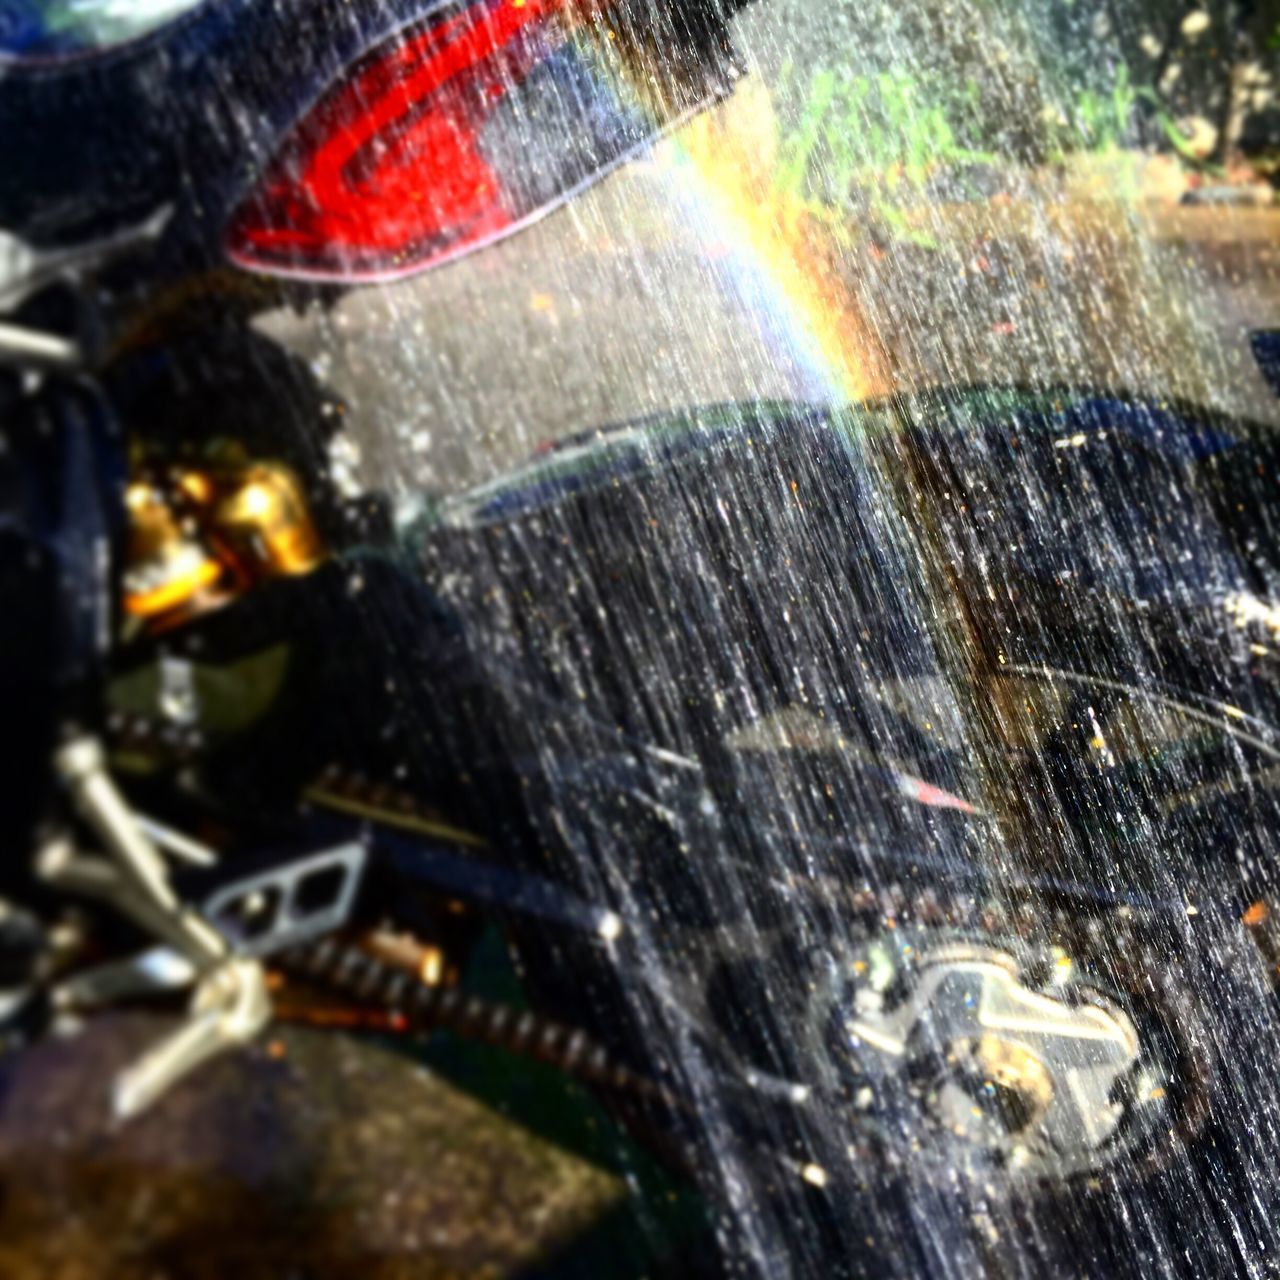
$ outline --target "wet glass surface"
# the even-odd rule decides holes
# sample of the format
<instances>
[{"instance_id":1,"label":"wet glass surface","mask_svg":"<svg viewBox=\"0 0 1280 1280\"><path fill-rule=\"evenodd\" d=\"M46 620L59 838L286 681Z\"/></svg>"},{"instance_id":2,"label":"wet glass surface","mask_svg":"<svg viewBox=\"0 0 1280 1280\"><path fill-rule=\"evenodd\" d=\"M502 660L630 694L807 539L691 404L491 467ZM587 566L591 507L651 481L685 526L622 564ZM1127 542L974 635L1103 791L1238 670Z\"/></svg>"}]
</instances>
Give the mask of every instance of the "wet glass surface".
<instances>
[{"instance_id":1,"label":"wet glass surface","mask_svg":"<svg viewBox=\"0 0 1280 1280\"><path fill-rule=\"evenodd\" d=\"M647 1085L624 1098L597 1073L589 1102L540 1069L490 1068L452 1039L393 1043L590 1164L588 1204L569 1190L512 1192L490 1252L375 1242L397 1264L521 1274L506 1241L564 1214L587 1243L552 1274L654 1273L804 1276L1272 1275L1276 1253L1280 709L1280 406L1265 331L1280 329L1279 8L1273 3L759 0L740 6L486 0L450 6L387 5L209 5L102 57L0 78L0 302L23 324L61 326L55 295L95 298L96 374L128 440L133 531L103 685L127 785L171 823L201 822L227 858L258 856L270 837L361 832L379 852L369 919L439 951L414 981L509 998L586 1036ZM405 1175L438 1231L473 1238L474 1205L431 1200L429 1170ZM0 38L69 31L61 8L0 4ZM503 1163L501 1137L449 1138L467 1187ZM160 210L144 246L102 268L92 254ZM303 1249L303 1274L340 1274ZM307 1177L292 1154L271 1178Z\"/></svg>"}]
</instances>

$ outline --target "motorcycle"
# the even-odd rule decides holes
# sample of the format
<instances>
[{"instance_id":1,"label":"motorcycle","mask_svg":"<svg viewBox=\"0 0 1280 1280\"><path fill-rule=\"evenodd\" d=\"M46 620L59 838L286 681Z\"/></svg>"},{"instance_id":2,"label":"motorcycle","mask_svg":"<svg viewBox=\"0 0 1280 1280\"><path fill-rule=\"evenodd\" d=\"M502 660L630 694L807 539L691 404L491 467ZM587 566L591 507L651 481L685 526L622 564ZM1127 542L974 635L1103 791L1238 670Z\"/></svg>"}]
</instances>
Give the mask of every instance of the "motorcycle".
<instances>
[{"instance_id":1,"label":"motorcycle","mask_svg":"<svg viewBox=\"0 0 1280 1280\"><path fill-rule=\"evenodd\" d=\"M335 405L312 375L241 323L249 274L327 290L431 267L521 228L734 82L726 12L525 3L377 10L198 6L104 54L25 28L25 61L0 87L11 121L53 102L71 125L114 105L88 181L82 156L1 126L28 240L10 239L4 279L0 572L5 758L1 1025L12 1048L99 1009L190 994L180 1024L114 1080L115 1113L132 1117L214 1054L252 1040L272 1018L268 970L392 1012L403 1029L448 1028L552 1063L590 1084L623 1121L695 1176L731 1219L729 1253L826 1274L907 1274L1081 1256L1118 1274L1150 1261L1128 1250L1132 1214L1201 1271L1266 1247L1267 1154L1276 1101L1263 1050L1274 1040L1277 589L1271 522L1278 457L1265 428L1187 406L1067 388L954 389L837 409L801 403L732 403L607 427L551 445L509 476L441 502L338 494L321 437ZM471 995L456 979L485 922L499 923L531 1005L518 1012ZM659 40L681 74L647 94L599 62L616 42L637 58ZM117 107L195 75L176 122ZM193 185L173 181L190 154L210 158ZM82 186L95 200L71 210L50 195ZM261 83L262 50L280 51L279 75ZM412 199L426 160L442 188Z\"/></svg>"},{"instance_id":2,"label":"motorcycle","mask_svg":"<svg viewBox=\"0 0 1280 1280\"><path fill-rule=\"evenodd\" d=\"M330 299L353 284L426 270L518 231L595 182L680 121L728 93L741 69L724 25L735 5L524 3L220 6L180 2L131 12L108 6L8 6L0 17L0 162L8 175L0 245L0 389L6 426L3 539L5 753L10 772L0 807L6 846L38 851L7 862L5 1024L17 1040L106 1002L195 986L187 1022L117 1081L114 1107L122 1118L141 1109L208 1055L257 1034L269 1016L262 957L332 933L403 890L372 884L368 843L353 822L299 822L294 812L313 751L253 779L238 746L226 750L222 730L266 744L288 724L290 699L348 693L328 656L290 640L294 604L328 600L345 628L344 548L387 538L378 499L344 502L328 479L318 424L333 406L315 382L248 329L244 316L271 288L288 298L295 277ZM411 823L433 898L449 893L595 929L608 915L520 877L492 880L451 849L478 839L435 817ZM227 646L248 647L270 636L268 660L250 659L210 724L197 672L171 645ZM179 785L134 742L158 672L163 690L156 743L192 754L188 768L219 781ZM355 733L366 767L387 755L374 713L386 674L365 663L362 674L378 684ZM459 646L441 606L423 605L442 679ZM243 809L220 831L218 792L239 777L264 807L254 819ZM58 935L75 941L63 956L51 940L67 894L101 907ZM191 432L174 432L174 408L213 367ZM427 932L475 934L425 906ZM431 788L456 775L460 751L431 767ZM138 812L136 796L173 818L182 830ZM275 727L249 733L267 704ZM84 857L86 836L106 858Z\"/></svg>"}]
</instances>

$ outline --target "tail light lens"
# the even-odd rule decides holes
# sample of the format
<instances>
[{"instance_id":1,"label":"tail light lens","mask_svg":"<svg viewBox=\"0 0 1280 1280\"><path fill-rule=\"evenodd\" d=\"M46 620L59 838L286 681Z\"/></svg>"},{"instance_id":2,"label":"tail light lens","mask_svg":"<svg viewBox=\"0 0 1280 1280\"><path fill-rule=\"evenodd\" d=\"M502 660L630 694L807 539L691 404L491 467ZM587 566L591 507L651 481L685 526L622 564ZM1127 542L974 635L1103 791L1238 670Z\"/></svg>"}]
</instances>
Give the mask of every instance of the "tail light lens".
<instances>
[{"instance_id":1,"label":"tail light lens","mask_svg":"<svg viewBox=\"0 0 1280 1280\"><path fill-rule=\"evenodd\" d=\"M338 280L396 277L432 266L507 235L552 208L650 139L664 123L664 112L653 107L653 95L634 92L599 0L474 0L392 38L351 67L314 105L285 138L261 180L236 208L227 227L226 251L238 265L261 272Z\"/></svg>"}]
</instances>

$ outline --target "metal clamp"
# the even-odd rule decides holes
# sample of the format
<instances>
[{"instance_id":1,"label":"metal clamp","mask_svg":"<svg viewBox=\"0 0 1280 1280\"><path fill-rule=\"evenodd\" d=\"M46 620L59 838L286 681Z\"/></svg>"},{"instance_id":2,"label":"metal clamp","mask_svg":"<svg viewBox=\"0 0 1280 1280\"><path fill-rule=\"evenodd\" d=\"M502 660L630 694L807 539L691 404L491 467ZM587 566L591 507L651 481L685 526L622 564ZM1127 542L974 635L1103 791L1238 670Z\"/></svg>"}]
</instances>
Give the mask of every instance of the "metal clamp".
<instances>
[{"instance_id":1,"label":"metal clamp","mask_svg":"<svg viewBox=\"0 0 1280 1280\"><path fill-rule=\"evenodd\" d=\"M113 1093L113 1107L116 1117L124 1120L146 1109L171 1086L215 1054L249 1043L271 1018L271 1007L263 969L257 961L236 958L227 961L211 972L198 984L185 1021L117 1075Z\"/></svg>"}]
</instances>

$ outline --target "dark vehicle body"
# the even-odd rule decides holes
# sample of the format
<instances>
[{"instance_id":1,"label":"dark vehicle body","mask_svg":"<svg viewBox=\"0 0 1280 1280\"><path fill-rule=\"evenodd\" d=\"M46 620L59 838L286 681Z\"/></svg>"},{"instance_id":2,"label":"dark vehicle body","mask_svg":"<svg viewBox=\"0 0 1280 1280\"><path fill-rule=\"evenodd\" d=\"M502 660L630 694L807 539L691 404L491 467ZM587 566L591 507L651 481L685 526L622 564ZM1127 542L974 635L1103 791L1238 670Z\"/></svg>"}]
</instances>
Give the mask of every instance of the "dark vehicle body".
<instances>
[{"instance_id":1,"label":"dark vehicle body","mask_svg":"<svg viewBox=\"0 0 1280 1280\"><path fill-rule=\"evenodd\" d=\"M3 226L42 246L80 245L147 219L162 205L174 205L166 241L185 269L219 264L221 238L230 206L297 116L345 66L383 37L432 6L412 3L365 6L235 2L197 5L163 28L110 48L64 50L55 39L24 47L14 35L15 59L6 64L0 111L4 171ZM166 258L150 252L148 270L160 270Z\"/></svg>"},{"instance_id":2,"label":"dark vehicle body","mask_svg":"<svg viewBox=\"0 0 1280 1280\"><path fill-rule=\"evenodd\" d=\"M357 838L370 850L366 897L408 924L434 920L420 895L450 894L502 920L535 1007L577 1027L662 1090L661 1100L619 1114L735 1209L727 1256L755 1255L787 1239L787 1263L851 1275L946 1273L949 1266L1076 1265L1084 1231L1091 1266L1140 1275L1150 1260L1125 1254L1126 1214L1142 1212L1153 1240L1206 1259L1265 1239L1267 1128L1244 1131L1222 1099L1244 1095L1265 1116L1275 1083L1214 1049L1247 1028L1265 1040L1270 938L1238 923L1273 892L1280 761L1269 588L1276 568L1266 530L1276 455L1261 427L1115 396L986 389L836 410L786 403L730 405L610 428L555 445L518 472L459 497L402 504L375 541L354 544L309 576L272 585L183 628L95 658L114 725L156 722L155 666L188 661L218 693L201 737L201 798L169 793L166 779L190 750L163 730L135 793L168 821L234 824L236 847L290 849ZM1128 1067L1159 1103L1127 1097L1124 1119L1096 1146L1078 1140L1012 1168L1000 1144L953 1139L911 1093L910 1078L846 1055L838 1027L860 998L847 976L883 963L884 940L960 965L1016 956L1017 992L1075 1009L1123 1007L1153 1049ZM1052 533L1032 518L1016 540L988 512L1053 511L1055 489L1093 495L1090 517ZM289 663L271 700L244 719L254 657L284 648ZM38 732L50 692L28 657L8 670ZM426 829L387 819L387 787L428 814ZM1075 987L1044 986L1044 973L1065 955ZM353 805L325 802L337 780L355 779ZM91 652L94 629L71 617L61 624ZM64 564L90 559L62 525ZM49 676L59 689L84 690L83 670ZM1262 1219L1239 1218L1244 1187ZM913 514L910 492L935 499Z\"/></svg>"},{"instance_id":3,"label":"dark vehicle body","mask_svg":"<svg viewBox=\"0 0 1280 1280\"><path fill-rule=\"evenodd\" d=\"M723 406L614 428L560 444L516 474L445 502L426 535L430 581L448 584L447 598L498 681L579 713L605 732L695 759L730 764L732 737L781 709L803 708L817 730L844 733L852 763L904 793L906 769L922 777L920 810L957 829L972 825L984 799L962 734L911 723L928 715L927 681L961 684L956 627L986 646L978 661L994 680L1061 682L1101 705L1105 690L1168 707L1204 738L1162 766L1156 742L1090 749L1102 722L1077 724L1081 741L1051 742L1050 715L1020 727L1039 737L1007 744L1032 755L1053 745L1074 772L1046 785L1087 827L1100 806L1088 779L1155 771L1136 791L1191 790L1195 768L1231 739L1243 777L1266 774L1278 748L1273 617L1260 607L1273 593L1277 566L1268 521L1279 474L1267 428L1105 394L980 389L842 410L790 404ZM1192 886L1130 863L1107 887L1122 896L1187 903ZM898 506L902 488L888 473L914 467L937 504L917 515ZM1239 867L1238 847L1207 848L1204 885L1222 889L1220 854ZM925 576L926 548L945 547L953 572L943 584ZM501 614L485 602L529 600L533 607ZM1099 892L1098 867L1084 865L1079 885ZM1265 839L1266 822L1245 823L1240 839ZM1044 511L1064 514L1049 534L1035 520ZM690 700L678 714L666 705L673 689ZM1009 583L1004 598L990 599L989 582ZM1088 508L1054 499L1089 494Z\"/></svg>"},{"instance_id":4,"label":"dark vehicle body","mask_svg":"<svg viewBox=\"0 0 1280 1280\"><path fill-rule=\"evenodd\" d=\"M1268 599L1277 564L1264 526L1275 503L1276 453L1264 429L1179 407L1100 395L985 389L833 411L791 403L728 406L591 433L553 448L516 474L444 504L414 537L496 702L492 720L530 805L522 866L616 912L628 925L615 951L594 940L522 941L529 986L564 1017L595 1009L593 1032L706 1106L694 1131L755 1221L780 1225L814 1213L810 1263L837 1274L946 1273L951 1266L1095 1267L1139 1275L1151 1259L1126 1252L1127 1214L1147 1214L1153 1237L1207 1260L1239 1222L1236 1197L1246 1185L1265 1198L1265 1148L1232 1129L1212 1100L1221 1088L1248 1090L1261 1116L1273 1086L1238 1062L1208 1062L1202 1046L1265 1024L1265 967L1238 920L1273 890L1279 750L1269 616L1241 602ZM922 1131L871 1075L851 1073L830 1030L841 962L889 927L920 949L931 932L955 939L1056 936L1105 989L1152 995L1152 1025L1177 1026L1169 1088L1182 1110L1158 1143L1137 1118L1111 1148L1150 1170L1136 1182L1070 1174L1071 1151L1057 1150L1057 1190ZM895 1181L885 1168L899 1144L937 1148ZM932 499L930 511L903 509L907 467ZM669 1042L692 1043L706 1079L668 1057ZM940 546L952 570L941 583L924 572ZM1031 513L1073 512L1057 532ZM1055 494L1084 491L1090 506L1055 504ZM975 731L968 696L991 718ZM1119 938L1130 972L1106 957Z\"/></svg>"}]
</instances>

